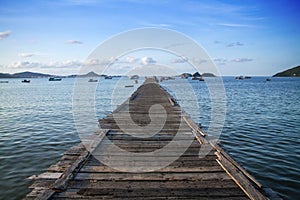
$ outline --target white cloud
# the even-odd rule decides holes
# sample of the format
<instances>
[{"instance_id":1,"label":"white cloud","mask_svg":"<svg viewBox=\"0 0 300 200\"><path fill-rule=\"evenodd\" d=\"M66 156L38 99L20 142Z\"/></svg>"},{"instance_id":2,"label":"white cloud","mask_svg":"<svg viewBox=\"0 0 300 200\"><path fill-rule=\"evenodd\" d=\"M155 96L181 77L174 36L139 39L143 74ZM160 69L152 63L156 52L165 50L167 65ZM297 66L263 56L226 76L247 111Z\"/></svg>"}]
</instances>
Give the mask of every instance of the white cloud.
<instances>
[{"instance_id":1,"label":"white cloud","mask_svg":"<svg viewBox=\"0 0 300 200\"><path fill-rule=\"evenodd\" d=\"M213 61L214 61L216 65L220 66L221 65L226 65L226 64L228 60L224 58L214 58Z\"/></svg>"},{"instance_id":2,"label":"white cloud","mask_svg":"<svg viewBox=\"0 0 300 200\"><path fill-rule=\"evenodd\" d=\"M18 62L14 62L8 65L8 68L12 68L17 69L17 68L22 69L28 69L40 67L40 63L36 62L22 61L16 61Z\"/></svg>"},{"instance_id":3,"label":"white cloud","mask_svg":"<svg viewBox=\"0 0 300 200\"><path fill-rule=\"evenodd\" d=\"M205 59L194 58L192 61L192 63L196 65L200 65L204 63L207 63L209 61Z\"/></svg>"},{"instance_id":4,"label":"white cloud","mask_svg":"<svg viewBox=\"0 0 300 200\"><path fill-rule=\"evenodd\" d=\"M59 61L42 64L41 62L41 68L77 68L81 66L82 66L82 62L74 60L69 60L65 61Z\"/></svg>"},{"instance_id":5,"label":"white cloud","mask_svg":"<svg viewBox=\"0 0 300 200\"><path fill-rule=\"evenodd\" d=\"M86 66L99 66L99 65L103 66L108 65L113 62L118 60L112 57L108 59L89 59L83 62L82 64Z\"/></svg>"},{"instance_id":6,"label":"white cloud","mask_svg":"<svg viewBox=\"0 0 300 200\"><path fill-rule=\"evenodd\" d=\"M149 27L155 27L164 28L168 28L172 26L171 24L160 23L154 24L156 23L143 23L142 26Z\"/></svg>"},{"instance_id":7,"label":"white cloud","mask_svg":"<svg viewBox=\"0 0 300 200\"><path fill-rule=\"evenodd\" d=\"M244 44L240 42L233 42L235 43L230 43L226 45L226 47L230 47L239 46L243 46Z\"/></svg>"},{"instance_id":8,"label":"white cloud","mask_svg":"<svg viewBox=\"0 0 300 200\"><path fill-rule=\"evenodd\" d=\"M250 62L254 60L250 58L237 58L230 61L239 63L243 62Z\"/></svg>"},{"instance_id":9,"label":"white cloud","mask_svg":"<svg viewBox=\"0 0 300 200\"><path fill-rule=\"evenodd\" d=\"M0 32L0 40L1 40L9 36L10 34L11 36L11 31L7 30L9 31L6 31Z\"/></svg>"},{"instance_id":10,"label":"white cloud","mask_svg":"<svg viewBox=\"0 0 300 200\"><path fill-rule=\"evenodd\" d=\"M141 58L141 64L146 65L157 63L156 62L153 58L145 56L146 57Z\"/></svg>"},{"instance_id":11,"label":"white cloud","mask_svg":"<svg viewBox=\"0 0 300 200\"><path fill-rule=\"evenodd\" d=\"M65 41L65 44L82 44L83 42L76 40L69 40Z\"/></svg>"},{"instance_id":12,"label":"white cloud","mask_svg":"<svg viewBox=\"0 0 300 200\"><path fill-rule=\"evenodd\" d=\"M134 63L138 61L139 60L135 58L130 56L127 56L125 59L127 63Z\"/></svg>"},{"instance_id":13,"label":"white cloud","mask_svg":"<svg viewBox=\"0 0 300 200\"><path fill-rule=\"evenodd\" d=\"M18 62L14 62L8 65L7 68L20 69L24 69L41 68L77 68L81 66L82 66L82 62L78 61L61 61L46 63L37 62L21 61L16 61Z\"/></svg>"},{"instance_id":14,"label":"white cloud","mask_svg":"<svg viewBox=\"0 0 300 200\"><path fill-rule=\"evenodd\" d=\"M21 57L31 57L35 55L34 53L19 53L18 56Z\"/></svg>"},{"instance_id":15,"label":"white cloud","mask_svg":"<svg viewBox=\"0 0 300 200\"><path fill-rule=\"evenodd\" d=\"M227 59L223 58L216 58L212 60L215 62L220 62L218 63L222 62L221 63L227 62Z\"/></svg>"}]
</instances>

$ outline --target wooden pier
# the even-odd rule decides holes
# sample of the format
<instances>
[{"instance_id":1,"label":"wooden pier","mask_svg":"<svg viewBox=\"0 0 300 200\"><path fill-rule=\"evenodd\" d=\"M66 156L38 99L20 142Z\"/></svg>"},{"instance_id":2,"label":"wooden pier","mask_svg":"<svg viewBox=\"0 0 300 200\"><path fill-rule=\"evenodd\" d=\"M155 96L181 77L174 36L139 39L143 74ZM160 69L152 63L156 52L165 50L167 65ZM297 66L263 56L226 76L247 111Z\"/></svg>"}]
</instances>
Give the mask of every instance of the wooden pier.
<instances>
[{"instance_id":1,"label":"wooden pier","mask_svg":"<svg viewBox=\"0 0 300 200\"><path fill-rule=\"evenodd\" d=\"M104 119L99 120L102 130L87 138L82 143L69 149L57 163L50 166L46 172L29 178L34 180L30 187L32 190L24 199L167 199L274 199L278 198L267 193L263 186L250 175L223 150L219 145L213 144L205 132L198 127L163 88L153 79L147 79L144 84L137 89L130 98ZM135 137L122 130L119 126L128 122L126 118L128 111L134 123L142 127L150 124L149 109L154 104L161 104L168 115L165 119L158 114L157 116L165 120L164 124L156 124L163 127L158 133L149 137ZM115 145L125 151L143 155L134 159L125 157L114 157L118 152L110 152L108 159L116 159L115 166L122 168L122 164L132 166L127 172L110 167L96 159L95 155L104 157L111 145ZM190 146L180 155L184 145L178 145L169 149L169 155L157 155L146 158L143 153L152 152L163 148L170 143L175 136L183 142L191 140ZM135 167L139 169L152 166L154 159L167 166L150 172L134 171ZM201 149L208 149L207 154L201 156ZM173 163L162 163L175 156ZM84 146L90 144L89 152ZM131 129L134 133L139 131ZM91 153L90 151L96 152L96 154Z\"/></svg>"}]
</instances>

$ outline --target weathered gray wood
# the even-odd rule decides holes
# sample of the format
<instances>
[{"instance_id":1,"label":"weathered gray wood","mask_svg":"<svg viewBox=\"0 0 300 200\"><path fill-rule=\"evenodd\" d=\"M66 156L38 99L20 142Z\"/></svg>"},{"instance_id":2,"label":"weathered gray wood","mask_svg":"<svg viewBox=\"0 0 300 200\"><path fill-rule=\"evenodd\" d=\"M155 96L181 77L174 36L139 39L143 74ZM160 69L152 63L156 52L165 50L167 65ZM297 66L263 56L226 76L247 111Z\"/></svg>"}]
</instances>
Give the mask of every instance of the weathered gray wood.
<instances>
[{"instance_id":1,"label":"weathered gray wood","mask_svg":"<svg viewBox=\"0 0 300 200\"><path fill-rule=\"evenodd\" d=\"M205 180L207 181L201 180L189 181L187 185L187 180L179 180L157 181L142 180L138 181L126 181L124 180L120 181L116 181L84 180L74 180L72 186L73 189L88 188L110 188L127 189L129 186L131 189L148 188L167 188L176 189L176 188L180 189L189 188L197 188L201 189L208 188L216 188L214 189L223 188L238 188L237 184L233 181L229 179L229 180L216 181L214 180Z\"/></svg>"},{"instance_id":2,"label":"weathered gray wood","mask_svg":"<svg viewBox=\"0 0 300 200\"><path fill-rule=\"evenodd\" d=\"M218 155L218 161L223 168L243 190L249 197L250 198L254 200L264 200L269 199L265 196L256 188L254 186L245 176L242 172L237 169L234 165L221 154L219 152L215 153Z\"/></svg>"},{"instance_id":3,"label":"weathered gray wood","mask_svg":"<svg viewBox=\"0 0 300 200\"><path fill-rule=\"evenodd\" d=\"M229 189L227 188L215 190L214 188L210 189L204 189L202 190L198 188L189 188L177 189L179 188L171 189L158 188L152 189L133 189L129 188L125 190L113 189L114 188L108 189L85 188L79 189L73 189L68 192L61 193L56 195L56 197L67 198L94 198L92 197L101 198L148 198L146 197L154 198L152 197L159 198L163 198L176 197L178 198L183 197L187 198L188 197L198 197L198 199L204 197L213 199L214 198L219 198L234 197L245 198L245 196L239 188L235 188Z\"/></svg>"},{"instance_id":4,"label":"weathered gray wood","mask_svg":"<svg viewBox=\"0 0 300 200\"><path fill-rule=\"evenodd\" d=\"M46 179L57 179L62 176L62 173L56 172L45 172L39 175L33 175L27 178L30 180Z\"/></svg>"},{"instance_id":5,"label":"weathered gray wood","mask_svg":"<svg viewBox=\"0 0 300 200\"><path fill-rule=\"evenodd\" d=\"M225 171L219 166L215 166L193 167L180 167L168 166L166 167L156 171L157 172L197 172L211 172L209 173L217 172L221 172ZM120 172L106 166L91 166L85 165L80 171L80 172L87 173L91 173L95 172L99 173L114 172L119 173L117 172Z\"/></svg>"},{"instance_id":6,"label":"weathered gray wood","mask_svg":"<svg viewBox=\"0 0 300 200\"><path fill-rule=\"evenodd\" d=\"M87 173L78 173L75 178L75 180L97 180L124 181L135 180L133 181L142 180L146 180L150 181L155 180L159 180L163 181L170 180L230 180L231 178L225 172L205 173L207 172L199 173L195 173L187 172L189 173L180 172L176 173L172 172L168 173L150 172L148 173Z\"/></svg>"},{"instance_id":7,"label":"weathered gray wood","mask_svg":"<svg viewBox=\"0 0 300 200\"><path fill-rule=\"evenodd\" d=\"M64 173L54 184L53 188L56 190L60 190L62 191L66 189L67 185L69 182L74 176L76 172L75 170L79 170L82 164L88 157L90 155L88 151L84 151L76 160Z\"/></svg>"}]
</instances>

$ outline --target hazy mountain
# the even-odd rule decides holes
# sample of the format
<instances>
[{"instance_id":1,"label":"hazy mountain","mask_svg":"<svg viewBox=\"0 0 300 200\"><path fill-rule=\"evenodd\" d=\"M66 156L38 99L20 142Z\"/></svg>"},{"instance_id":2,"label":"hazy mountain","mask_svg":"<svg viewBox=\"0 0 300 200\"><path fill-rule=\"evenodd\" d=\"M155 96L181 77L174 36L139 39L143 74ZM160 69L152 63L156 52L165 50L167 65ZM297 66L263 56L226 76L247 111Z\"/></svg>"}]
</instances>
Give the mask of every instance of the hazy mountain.
<instances>
[{"instance_id":1,"label":"hazy mountain","mask_svg":"<svg viewBox=\"0 0 300 200\"><path fill-rule=\"evenodd\" d=\"M96 77L101 76L96 73L92 71L93 72L90 72L86 74L80 75L75 75L78 77Z\"/></svg>"},{"instance_id":2,"label":"hazy mountain","mask_svg":"<svg viewBox=\"0 0 300 200\"><path fill-rule=\"evenodd\" d=\"M57 77L66 78L66 77L70 78L81 77L96 77L101 76L94 72L90 72L86 74L78 75L60 76L53 75L49 74L38 73L26 71L27 72L22 72L13 74L5 73L0 73L0 78L40 78Z\"/></svg>"},{"instance_id":3,"label":"hazy mountain","mask_svg":"<svg viewBox=\"0 0 300 200\"><path fill-rule=\"evenodd\" d=\"M31 72L25 71L27 72L23 72L12 74L4 73L0 73L0 78L37 78L48 77L52 76L52 75L40 73Z\"/></svg>"}]
</instances>

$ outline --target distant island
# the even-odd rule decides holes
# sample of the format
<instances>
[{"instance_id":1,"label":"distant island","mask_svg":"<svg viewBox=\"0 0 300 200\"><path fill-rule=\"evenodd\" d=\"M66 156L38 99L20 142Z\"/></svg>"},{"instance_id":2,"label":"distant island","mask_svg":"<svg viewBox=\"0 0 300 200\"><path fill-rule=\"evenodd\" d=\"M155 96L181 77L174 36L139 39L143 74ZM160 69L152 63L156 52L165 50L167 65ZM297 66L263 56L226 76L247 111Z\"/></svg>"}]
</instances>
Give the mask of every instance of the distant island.
<instances>
[{"instance_id":1,"label":"distant island","mask_svg":"<svg viewBox=\"0 0 300 200\"><path fill-rule=\"evenodd\" d=\"M215 77L217 76L211 73L204 73L203 72L202 77Z\"/></svg>"},{"instance_id":2,"label":"distant island","mask_svg":"<svg viewBox=\"0 0 300 200\"><path fill-rule=\"evenodd\" d=\"M13 74L5 73L0 73L0 78L47 78L53 76L49 74L38 73L32 72L28 72L28 71L26 72L22 72Z\"/></svg>"},{"instance_id":3,"label":"distant island","mask_svg":"<svg viewBox=\"0 0 300 200\"><path fill-rule=\"evenodd\" d=\"M272 76L275 77L300 77L300 66L299 66L292 68L276 74Z\"/></svg>"},{"instance_id":4,"label":"distant island","mask_svg":"<svg viewBox=\"0 0 300 200\"><path fill-rule=\"evenodd\" d=\"M13 73L15 74L4 73L0 73L0 78L47 78L52 77L67 78L84 77L90 77L107 76L105 75L99 75L94 72L90 72L86 74L78 75L74 75L62 76L47 74L33 72L25 71L27 72Z\"/></svg>"},{"instance_id":5,"label":"distant island","mask_svg":"<svg viewBox=\"0 0 300 200\"><path fill-rule=\"evenodd\" d=\"M59 76L61 75L46 74L34 72L25 71L27 72L13 73L15 74L4 73L0 73L0 78L47 78L51 77L64 78L87 77L105 77L108 75L100 75L94 72L90 72L86 74L75 75ZM201 76L201 74L197 72L193 74L188 73L184 73L180 75L179 76L183 78L194 77L216 77L214 74L210 73L203 73ZM111 76L114 77L121 77L119 76Z\"/></svg>"},{"instance_id":6,"label":"distant island","mask_svg":"<svg viewBox=\"0 0 300 200\"><path fill-rule=\"evenodd\" d=\"M202 76L199 72L195 72L194 74L187 73L183 73L180 75L178 75L182 78L197 77L215 77L217 76L211 73L203 73Z\"/></svg>"}]
</instances>

